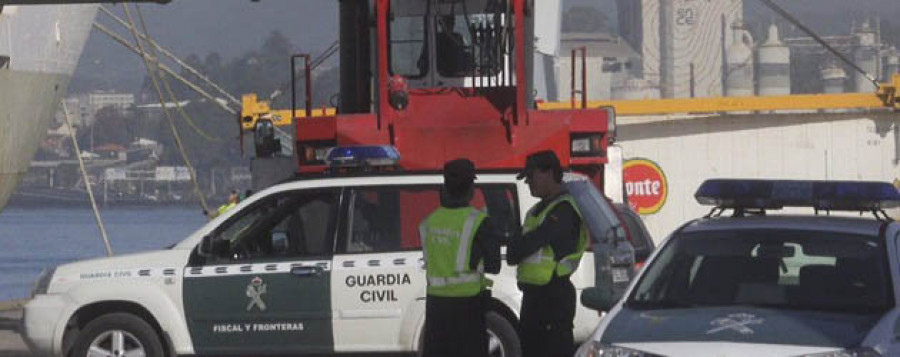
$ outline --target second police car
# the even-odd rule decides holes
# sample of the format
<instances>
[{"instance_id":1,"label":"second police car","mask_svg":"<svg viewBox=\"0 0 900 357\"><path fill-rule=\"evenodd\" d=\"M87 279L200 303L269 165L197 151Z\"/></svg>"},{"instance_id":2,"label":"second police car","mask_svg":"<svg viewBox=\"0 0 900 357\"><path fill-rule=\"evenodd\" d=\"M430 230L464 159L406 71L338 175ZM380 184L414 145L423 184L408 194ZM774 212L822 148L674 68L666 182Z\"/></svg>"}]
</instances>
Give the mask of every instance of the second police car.
<instances>
[{"instance_id":1,"label":"second police car","mask_svg":"<svg viewBox=\"0 0 900 357\"><path fill-rule=\"evenodd\" d=\"M34 299L25 306L24 334L34 352L59 356L151 356L245 354L325 354L380 351L413 353L420 349L425 303L425 274L417 225L438 206L442 175L401 174L301 180L280 184L259 192L212 221L186 239L167 250L65 264L42 275L35 288ZM508 236L519 229L526 211L536 203L525 184L512 174L484 174L479 174L473 205L488 212L500 234ZM520 356L515 327L521 299L513 268L506 266L494 280L489 323L492 356ZM621 227L605 200L590 182L571 175L567 184L579 202L595 237L621 236ZM575 319L575 339L585 341L598 321L597 313L580 306ZM594 261L589 253L571 279L578 290L595 284ZM374 158L369 164L383 163L383 159Z\"/></svg>"},{"instance_id":2,"label":"second police car","mask_svg":"<svg viewBox=\"0 0 900 357\"><path fill-rule=\"evenodd\" d=\"M628 356L805 356L809 357L900 356L900 312L896 300L900 293L900 224L891 221L883 210L900 206L900 194L891 183L857 182L735 180L708 180L697 190L696 197L700 203L716 206L709 216L686 223L665 240L621 300L613 293L599 292L584 300L594 307L609 312L600 323L591 340L583 344L577 353L577 357ZM803 207L815 209L820 215L766 215L782 207ZM829 212L841 210L873 213L875 218L830 216Z\"/></svg>"}]
</instances>

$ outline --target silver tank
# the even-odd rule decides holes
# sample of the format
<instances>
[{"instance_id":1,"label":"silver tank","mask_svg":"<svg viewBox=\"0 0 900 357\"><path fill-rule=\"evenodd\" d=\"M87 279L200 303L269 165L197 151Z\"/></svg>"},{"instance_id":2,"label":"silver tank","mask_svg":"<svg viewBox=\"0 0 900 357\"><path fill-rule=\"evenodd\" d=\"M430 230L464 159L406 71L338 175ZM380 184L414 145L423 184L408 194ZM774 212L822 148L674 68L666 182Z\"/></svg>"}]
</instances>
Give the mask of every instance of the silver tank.
<instances>
[{"instance_id":1,"label":"silver tank","mask_svg":"<svg viewBox=\"0 0 900 357\"><path fill-rule=\"evenodd\" d=\"M98 7L93 5L53 5L3 6L0 16L0 210L4 207L9 197L27 170L40 142L44 136L68 85L91 29Z\"/></svg>"},{"instance_id":2,"label":"silver tank","mask_svg":"<svg viewBox=\"0 0 900 357\"><path fill-rule=\"evenodd\" d=\"M829 62L821 69L821 73L824 89L824 93L832 94L837 93L843 93L845 90L845 83L847 78L846 71L839 65L833 62Z\"/></svg>"},{"instance_id":3,"label":"silver tank","mask_svg":"<svg viewBox=\"0 0 900 357\"><path fill-rule=\"evenodd\" d=\"M726 52L726 64L727 68L725 85L727 96L754 96L754 62L752 46L753 42L749 32L745 30L743 24L738 22L733 25L732 30L733 40L731 45Z\"/></svg>"},{"instance_id":4,"label":"silver tank","mask_svg":"<svg viewBox=\"0 0 900 357\"><path fill-rule=\"evenodd\" d=\"M759 87L758 92L760 96L787 95L791 94L790 59L790 48L782 43L780 39L778 27L773 23L769 28L767 40L758 48L758 59Z\"/></svg>"},{"instance_id":5,"label":"silver tank","mask_svg":"<svg viewBox=\"0 0 900 357\"><path fill-rule=\"evenodd\" d=\"M890 81L893 75L900 73L900 51L894 48L893 47L885 57L884 73L881 78L885 81Z\"/></svg>"},{"instance_id":6,"label":"silver tank","mask_svg":"<svg viewBox=\"0 0 900 357\"><path fill-rule=\"evenodd\" d=\"M867 73L878 77L879 64L878 63L878 46L876 32L871 26L869 21L865 21L862 25L857 28L854 34L856 47L853 53L853 59L856 64ZM862 74L855 71L853 76L854 82L854 90L857 92L874 92L876 88L872 82Z\"/></svg>"}]
</instances>

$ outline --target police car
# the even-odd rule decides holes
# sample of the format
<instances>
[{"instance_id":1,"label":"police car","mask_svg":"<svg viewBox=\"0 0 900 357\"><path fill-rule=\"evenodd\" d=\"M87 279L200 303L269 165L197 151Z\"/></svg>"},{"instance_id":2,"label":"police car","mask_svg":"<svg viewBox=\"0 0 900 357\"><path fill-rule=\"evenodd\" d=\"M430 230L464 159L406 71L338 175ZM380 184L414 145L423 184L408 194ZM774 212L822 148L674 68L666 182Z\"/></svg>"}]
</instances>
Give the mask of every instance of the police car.
<instances>
[{"instance_id":1,"label":"police car","mask_svg":"<svg viewBox=\"0 0 900 357\"><path fill-rule=\"evenodd\" d=\"M883 210L900 206L900 194L890 183L858 182L737 180L709 180L698 189L696 197L700 203L716 206L708 216L685 224L664 241L622 300L610 293L596 295L586 302L599 309L608 311L590 340L578 350L577 357L622 356L819 356L900 356L900 314L896 300L900 293L900 224L891 222ZM766 215L782 207L803 207L815 209L819 215ZM876 218L842 217L828 213L842 211L872 212Z\"/></svg>"},{"instance_id":2,"label":"police car","mask_svg":"<svg viewBox=\"0 0 900 357\"><path fill-rule=\"evenodd\" d=\"M420 222L439 205L440 174L377 174L352 177L327 177L282 183L261 191L215 219L168 250L64 264L42 275L24 312L24 335L35 352L60 356L157 356L239 354L332 354L362 352L414 352L420 350L425 304L425 270L417 228ZM536 203L527 186L512 173L480 173L472 205L487 211L501 234L508 237L521 226L525 212ZM493 356L518 356L520 351L515 327L521 299L513 268L506 266L494 280L488 325ZM567 183L581 202L592 202L597 207L609 207L592 184L582 178ZM599 319L596 313L580 306L575 319L575 339L585 341ZM593 257L587 255L572 280L578 290L595 283ZM587 222L601 230L617 230L615 218L588 209Z\"/></svg>"}]
</instances>

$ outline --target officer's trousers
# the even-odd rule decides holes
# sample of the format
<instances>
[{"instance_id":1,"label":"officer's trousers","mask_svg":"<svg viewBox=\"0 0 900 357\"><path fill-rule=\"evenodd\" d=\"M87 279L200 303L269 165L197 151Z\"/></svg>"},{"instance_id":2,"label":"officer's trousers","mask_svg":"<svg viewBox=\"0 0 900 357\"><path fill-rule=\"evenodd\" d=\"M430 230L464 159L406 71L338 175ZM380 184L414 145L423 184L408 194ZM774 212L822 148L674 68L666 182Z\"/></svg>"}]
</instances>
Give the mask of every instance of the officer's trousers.
<instances>
[{"instance_id":1,"label":"officer's trousers","mask_svg":"<svg viewBox=\"0 0 900 357\"><path fill-rule=\"evenodd\" d=\"M490 296L488 291L482 295L471 297L444 297L428 296L426 302L425 332L423 357L488 357L488 337L486 323L487 304Z\"/></svg>"},{"instance_id":2,"label":"officer's trousers","mask_svg":"<svg viewBox=\"0 0 900 357\"><path fill-rule=\"evenodd\" d=\"M574 287L568 277L554 277L548 285L541 286L519 283L520 288L523 292L522 308L520 313L519 336L521 342L523 357L571 357L575 351L573 332L573 323L576 300Z\"/></svg>"}]
</instances>

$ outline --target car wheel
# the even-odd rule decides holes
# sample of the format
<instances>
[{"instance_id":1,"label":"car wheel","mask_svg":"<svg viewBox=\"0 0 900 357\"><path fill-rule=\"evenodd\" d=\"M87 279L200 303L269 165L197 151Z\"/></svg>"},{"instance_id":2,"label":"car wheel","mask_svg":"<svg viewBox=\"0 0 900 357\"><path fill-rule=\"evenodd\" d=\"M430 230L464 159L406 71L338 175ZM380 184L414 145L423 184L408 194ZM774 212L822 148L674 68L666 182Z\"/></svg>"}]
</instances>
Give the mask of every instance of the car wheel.
<instances>
[{"instance_id":1,"label":"car wheel","mask_svg":"<svg viewBox=\"0 0 900 357\"><path fill-rule=\"evenodd\" d=\"M489 338L489 357L522 357L520 343L516 330L510 321L494 311L489 311L486 316L487 331ZM420 357L424 357L424 334L421 334L419 342L419 347L416 356Z\"/></svg>"},{"instance_id":2,"label":"car wheel","mask_svg":"<svg viewBox=\"0 0 900 357\"><path fill-rule=\"evenodd\" d=\"M163 357L164 355L161 341L157 333L146 321L134 315L126 313L115 313L104 315L88 323L78 336L70 357Z\"/></svg>"},{"instance_id":3,"label":"car wheel","mask_svg":"<svg viewBox=\"0 0 900 357\"><path fill-rule=\"evenodd\" d=\"M492 311L486 315L486 321L489 338L489 357L519 357L522 355L521 350L520 341L515 328L511 322L496 312Z\"/></svg>"}]
</instances>

